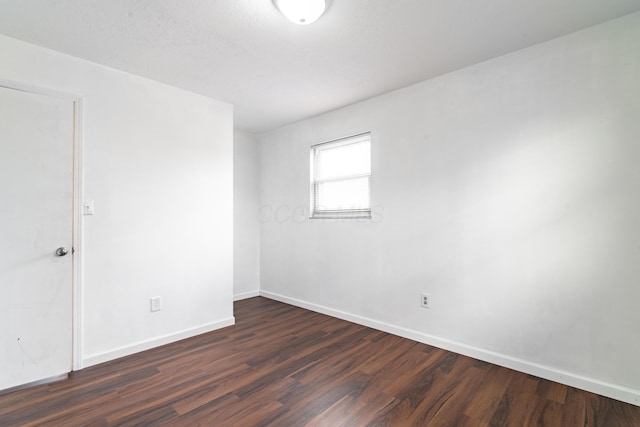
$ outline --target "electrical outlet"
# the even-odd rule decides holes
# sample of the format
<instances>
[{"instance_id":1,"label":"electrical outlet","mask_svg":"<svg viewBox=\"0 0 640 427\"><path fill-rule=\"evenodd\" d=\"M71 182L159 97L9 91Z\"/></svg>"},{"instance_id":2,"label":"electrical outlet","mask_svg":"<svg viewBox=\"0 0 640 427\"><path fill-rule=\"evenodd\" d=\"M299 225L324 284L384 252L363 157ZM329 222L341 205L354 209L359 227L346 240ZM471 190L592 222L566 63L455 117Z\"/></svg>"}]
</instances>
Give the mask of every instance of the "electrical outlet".
<instances>
[{"instance_id":1,"label":"electrical outlet","mask_svg":"<svg viewBox=\"0 0 640 427\"><path fill-rule=\"evenodd\" d=\"M431 308L431 302L430 295L427 293L421 293L421 307L426 308Z\"/></svg>"},{"instance_id":2,"label":"electrical outlet","mask_svg":"<svg viewBox=\"0 0 640 427\"><path fill-rule=\"evenodd\" d=\"M153 312L160 311L161 309L161 297L157 296L158 297L151 297L150 300L150 311Z\"/></svg>"}]
</instances>

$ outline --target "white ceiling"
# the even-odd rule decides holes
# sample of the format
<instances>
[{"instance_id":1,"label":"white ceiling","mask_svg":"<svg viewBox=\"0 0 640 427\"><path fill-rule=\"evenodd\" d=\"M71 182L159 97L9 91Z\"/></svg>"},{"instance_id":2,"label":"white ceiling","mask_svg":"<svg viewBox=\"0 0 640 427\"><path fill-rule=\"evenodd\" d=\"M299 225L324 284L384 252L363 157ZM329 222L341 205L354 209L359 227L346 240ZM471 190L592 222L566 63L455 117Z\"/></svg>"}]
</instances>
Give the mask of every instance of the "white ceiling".
<instances>
[{"instance_id":1,"label":"white ceiling","mask_svg":"<svg viewBox=\"0 0 640 427\"><path fill-rule=\"evenodd\" d=\"M639 0L331 0L326 14L310 26L297 26L287 21L268 0L0 0L0 33L26 41L222 100L234 104L236 127L258 133L364 99L640 10Z\"/></svg>"}]
</instances>

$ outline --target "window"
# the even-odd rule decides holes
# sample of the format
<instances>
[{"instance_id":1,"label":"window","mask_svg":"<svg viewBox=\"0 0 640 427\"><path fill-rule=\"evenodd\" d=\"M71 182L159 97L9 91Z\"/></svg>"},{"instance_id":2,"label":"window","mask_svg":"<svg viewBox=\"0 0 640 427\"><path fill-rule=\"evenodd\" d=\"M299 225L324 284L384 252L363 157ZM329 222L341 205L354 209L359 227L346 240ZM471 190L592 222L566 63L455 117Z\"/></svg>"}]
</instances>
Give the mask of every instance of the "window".
<instances>
[{"instance_id":1,"label":"window","mask_svg":"<svg viewBox=\"0 0 640 427\"><path fill-rule=\"evenodd\" d=\"M371 163L371 141L370 134L366 133L326 143L316 145L311 148L311 218L371 218L370 187Z\"/></svg>"}]
</instances>

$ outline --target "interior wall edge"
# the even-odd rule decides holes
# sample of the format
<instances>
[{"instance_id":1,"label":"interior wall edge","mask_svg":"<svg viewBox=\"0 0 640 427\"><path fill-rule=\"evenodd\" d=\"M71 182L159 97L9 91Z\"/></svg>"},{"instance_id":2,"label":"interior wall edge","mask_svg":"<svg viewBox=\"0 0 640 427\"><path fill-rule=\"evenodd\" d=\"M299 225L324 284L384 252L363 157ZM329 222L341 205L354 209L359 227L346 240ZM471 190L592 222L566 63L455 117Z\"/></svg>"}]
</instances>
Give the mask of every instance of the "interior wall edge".
<instances>
[{"instance_id":1,"label":"interior wall edge","mask_svg":"<svg viewBox=\"0 0 640 427\"><path fill-rule=\"evenodd\" d=\"M84 368L106 362L147 350L165 345L230 326L235 325L235 317L228 318L196 327L165 335L118 348L97 354L87 355L82 361Z\"/></svg>"},{"instance_id":2,"label":"interior wall edge","mask_svg":"<svg viewBox=\"0 0 640 427\"><path fill-rule=\"evenodd\" d=\"M234 294L234 301L237 301L246 299L254 297L260 296L260 289L255 289L257 290Z\"/></svg>"},{"instance_id":3,"label":"interior wall edge","mask_svg":"<svg viewBox=\"0 0 640 427\"><path fill-rule=\"evenodd\" d=\"M594 393L640 407L640 390L606 382L550 367L533 362L461 343L400 326L320 305L265 290L260 290L260 296L361 325L459 354L538 377Z\"/></svg>"}]
</instances>

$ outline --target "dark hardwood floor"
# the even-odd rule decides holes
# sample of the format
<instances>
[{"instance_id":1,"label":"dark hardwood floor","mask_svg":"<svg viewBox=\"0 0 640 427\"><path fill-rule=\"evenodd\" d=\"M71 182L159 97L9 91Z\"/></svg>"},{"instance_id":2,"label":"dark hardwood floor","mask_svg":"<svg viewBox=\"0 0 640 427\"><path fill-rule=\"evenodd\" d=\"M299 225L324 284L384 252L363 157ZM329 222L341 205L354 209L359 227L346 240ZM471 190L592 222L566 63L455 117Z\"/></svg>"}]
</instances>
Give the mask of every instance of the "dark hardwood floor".
<instances>
[{"instance_id":1,"label":"dark hardwood floor","mask_svg":"<svg viewBox=\"0 0 640 427\"><path fill-rule=\"evenodd\" d=\"M235 303L236 325L73 373L70 379L0 396L0 426L127 426L131 425L220 426L537 426L592 426L615 427L640 426L640 408L347 322L262 298L253 298Z\"/></svg>"}]
</instances>

